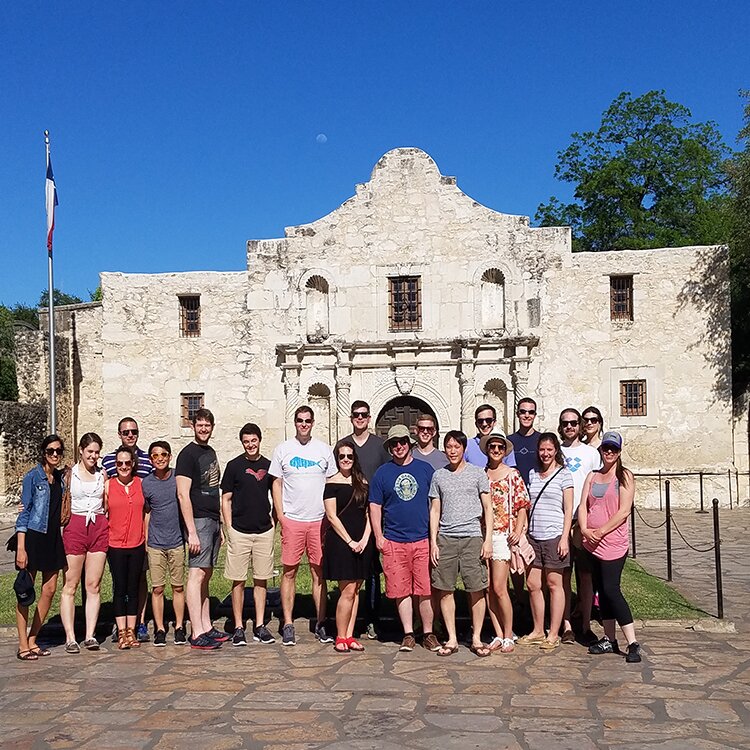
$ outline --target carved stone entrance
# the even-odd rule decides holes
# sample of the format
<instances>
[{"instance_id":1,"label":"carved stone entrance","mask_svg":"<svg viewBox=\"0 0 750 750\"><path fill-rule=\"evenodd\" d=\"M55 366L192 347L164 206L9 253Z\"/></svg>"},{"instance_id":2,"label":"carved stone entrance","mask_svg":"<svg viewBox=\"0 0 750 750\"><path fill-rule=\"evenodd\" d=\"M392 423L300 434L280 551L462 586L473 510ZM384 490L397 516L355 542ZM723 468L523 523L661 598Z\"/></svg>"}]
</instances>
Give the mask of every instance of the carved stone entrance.
<instances>
[{"instance_id":1,"label":"carved stone entrance","mask_svg":"<svg viewBox=\"0 0 750 750\"><path fill-rule=\"evenodd\" d=\"M385 439L390 428L397 424L403 424L409 427L411 434L415 433L417 422L420 414L429 414L437 419L433 409L428 403L416 397L410 396L403 396L391 400L384 405L377 417L375 430L377 435Z\"/></svg>"}]
</instances>

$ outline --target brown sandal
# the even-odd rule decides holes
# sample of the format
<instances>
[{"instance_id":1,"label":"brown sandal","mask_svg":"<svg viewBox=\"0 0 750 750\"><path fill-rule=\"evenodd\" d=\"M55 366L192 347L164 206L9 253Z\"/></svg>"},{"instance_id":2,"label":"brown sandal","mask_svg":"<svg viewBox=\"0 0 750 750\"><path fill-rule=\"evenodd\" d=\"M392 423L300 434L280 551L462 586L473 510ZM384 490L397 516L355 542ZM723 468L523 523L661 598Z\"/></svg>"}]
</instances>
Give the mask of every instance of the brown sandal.
<instances>
[{"instance_id":1,"label":"brown sandal","mask_svg":"<svg viewBox=\"0 0 750 750\"><path fill-rule=\"evenodd\" d=\"M118 630L118 650L126 650L130 649L130 644L127 637L127 631L122 629Z\"/></svg>"},{"instance_id":2,"label":"brown sandal","mask_svg":"<svg viewBox=\"0 0 750 750\"><path fill-rule=\"evenodd\" d=\"M137 639L133 628L125 628L125 637L130 648L139 648L141 644Z\"/></svg>"}]
</instances>

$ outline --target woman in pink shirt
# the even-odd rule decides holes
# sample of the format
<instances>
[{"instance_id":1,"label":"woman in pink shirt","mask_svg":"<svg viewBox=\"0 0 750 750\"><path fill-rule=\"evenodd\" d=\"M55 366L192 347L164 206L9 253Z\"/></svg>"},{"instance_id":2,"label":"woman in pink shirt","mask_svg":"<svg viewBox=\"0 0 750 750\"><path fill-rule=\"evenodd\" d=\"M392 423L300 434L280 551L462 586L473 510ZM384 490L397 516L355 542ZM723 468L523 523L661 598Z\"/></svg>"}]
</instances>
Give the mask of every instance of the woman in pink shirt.
<instances>
[{"instance_id":1,"label":"woman in pink shirt","mask_svg":"<svg viewBox=\"0 0 750 750\"><path fill-rule=\"evenodd\" d=\"M634 499L635 481L632 473L621 464L622 438L618 432L605 432L599 450L602 457L602 466L599 471L589 473L584 483L582 497L586 499L579 504L578 519L584 547L590 558L594 587L598 593L605 634L603 638L589 647L589 654L620 653L616 639L615 620L619 625L628 643L626 661L633 664L641 661L640 647L636 639L632 615L621 589L621 575L627 556L629 544L628 521Z\"/></svg>"},{"instance_id":2,"label":"woman in pink shirt","mask_svg":"<svg viewBox=\"0 0 750 750\"><path fill-rule=\"evenodd\" d=\"M105 507L109 520L109 549L107 554L113 582L113 608L118 631L118 648L122 650L140 646L134 633L138 611L138 591L145 554L144 497L140 478L136 476L137 454L126 445L117 449L115 458L116 474L107 481L105 488Z\"/></svg>"}]
</instances>

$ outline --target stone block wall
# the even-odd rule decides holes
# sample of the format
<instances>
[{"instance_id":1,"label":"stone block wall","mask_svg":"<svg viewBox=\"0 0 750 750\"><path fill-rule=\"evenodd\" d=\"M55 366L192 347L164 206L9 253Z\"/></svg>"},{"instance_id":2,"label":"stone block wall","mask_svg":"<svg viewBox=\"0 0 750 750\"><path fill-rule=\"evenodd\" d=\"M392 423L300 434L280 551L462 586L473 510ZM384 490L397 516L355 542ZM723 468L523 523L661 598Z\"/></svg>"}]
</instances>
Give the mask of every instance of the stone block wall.
<instances>
[{"instance_id":1,"label":"stone block wall","mask_svg":"<svg viewBox=\"0 0 750 750\"><path fill-rule=\"evenodd\" d=\"M0 505L15 505L20 498L22 477L39 459L39 448L44 437L48 434L46 426L47 410L47 403L25 404L14 402L0 402Z\"/></svg>"}]
</instances>

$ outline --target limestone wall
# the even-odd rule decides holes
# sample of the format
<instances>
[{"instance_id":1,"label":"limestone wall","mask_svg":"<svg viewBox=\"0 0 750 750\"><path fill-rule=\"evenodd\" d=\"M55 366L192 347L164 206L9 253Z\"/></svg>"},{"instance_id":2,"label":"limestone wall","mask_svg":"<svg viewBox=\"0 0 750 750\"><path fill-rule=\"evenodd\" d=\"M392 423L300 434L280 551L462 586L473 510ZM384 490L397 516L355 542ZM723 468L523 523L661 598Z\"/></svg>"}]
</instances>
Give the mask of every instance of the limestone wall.
<instances>
[{"instance_id":1,"label":"limestone wall","mask_svg":"<svg viewBox=\"0 0 750 750\"><path fill-rule=\"evenodd\" d=\"M39 447L47 433L46 424L46 402L35 404L24 404L13 402L0 402L0 508L4 505L15 505L20 498L22 477L39 459Z\"/></svg>"}]
</instances>

